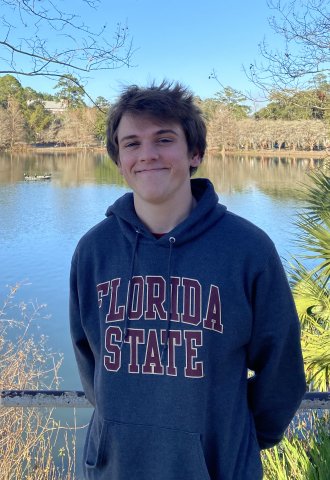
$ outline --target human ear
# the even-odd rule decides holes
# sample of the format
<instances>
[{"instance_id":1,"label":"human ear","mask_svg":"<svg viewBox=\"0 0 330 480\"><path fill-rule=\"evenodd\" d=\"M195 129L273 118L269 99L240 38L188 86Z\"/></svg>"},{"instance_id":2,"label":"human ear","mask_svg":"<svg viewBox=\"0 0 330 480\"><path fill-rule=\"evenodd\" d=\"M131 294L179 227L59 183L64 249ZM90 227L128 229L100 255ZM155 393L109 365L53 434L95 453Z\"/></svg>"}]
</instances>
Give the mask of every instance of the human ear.
<instances>
[{"instance_id":1,"label":"human ear","mask_svg":"<svg viewBox=\"0 0 330 480\"><path fill-rule=\"evenodd\" d=\"M201 161L200 154L198 153L194 153L190 160L190 166L193 167L198 167L200 165Z\"/></svg>"}]
</instances>

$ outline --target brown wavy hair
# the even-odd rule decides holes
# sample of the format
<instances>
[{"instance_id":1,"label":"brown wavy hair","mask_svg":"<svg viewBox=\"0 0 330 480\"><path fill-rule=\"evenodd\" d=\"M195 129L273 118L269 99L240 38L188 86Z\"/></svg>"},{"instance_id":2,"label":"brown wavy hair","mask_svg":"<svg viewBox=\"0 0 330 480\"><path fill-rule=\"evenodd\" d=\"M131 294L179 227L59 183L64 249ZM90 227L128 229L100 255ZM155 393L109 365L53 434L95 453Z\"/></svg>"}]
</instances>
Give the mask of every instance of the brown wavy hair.
<instances>
[{"instance_id":1,"label":"brown wavy hair","mask_svg":"<svg viewBox=\"0 0 330 480\"><path fill-rule=\"evenodd\" d=\"M192 93L185 87L181 84L164 81L159 85L152 84L150 87L140 87L136 85L132 85L125 88L115 104L111 106L107 122L107 151L111 159L118 165L119 161L118 130L119 124L121 119L124 114L143 115L163 121L169 121L180 124L185 134L189 154L199 154L202 161L206 147L206 126L201 111L194 102ZM191 176L197 169L197 167L191 167L190 171Z\"/></svg>"}]
</instances>

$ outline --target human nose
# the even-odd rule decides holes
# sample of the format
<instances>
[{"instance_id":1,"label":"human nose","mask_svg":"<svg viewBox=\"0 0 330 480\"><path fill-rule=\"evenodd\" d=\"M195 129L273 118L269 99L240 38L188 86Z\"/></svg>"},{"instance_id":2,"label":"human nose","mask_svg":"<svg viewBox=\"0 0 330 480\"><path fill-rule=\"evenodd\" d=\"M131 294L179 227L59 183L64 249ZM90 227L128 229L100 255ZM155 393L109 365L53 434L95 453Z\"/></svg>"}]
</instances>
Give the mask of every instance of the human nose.
<instances>
[{"instance_id":1,"label":"human nose","mask_svg":"<svg viewBox=\"0 0 330 480\"><path fill-rule=\"evenodd\" d=\"M142 143L140 148L139 151L139 160L142 161L151 161L159 158L159 153L156 145L150 142L145 142L143 143Z\"/></svg>"}]
</instances>

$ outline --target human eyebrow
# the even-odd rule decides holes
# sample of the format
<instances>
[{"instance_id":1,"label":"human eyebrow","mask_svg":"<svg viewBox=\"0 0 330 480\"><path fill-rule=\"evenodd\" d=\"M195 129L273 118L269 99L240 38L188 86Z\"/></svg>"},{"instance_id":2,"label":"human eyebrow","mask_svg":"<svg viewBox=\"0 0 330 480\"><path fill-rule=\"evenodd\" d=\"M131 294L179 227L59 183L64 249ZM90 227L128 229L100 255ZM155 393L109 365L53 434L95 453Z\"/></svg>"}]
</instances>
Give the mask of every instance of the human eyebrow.
<instances>
[{"instance_id":1,"label":"human eyebrow","mask_svg":"<svg viewBox=\"0 0 330 480\"><path fill-rule=\"evenodd\" d=\"M171 129L161 129L156 132L156 135L161 135L170 133L176 135L174 136L178 136L178 134L175 130Z\"/></svg>"},{"instance_id":2,"label":"human eyebrow","mask_svg":"<svg viewBox=\"0 0 330 480\"><path fill-rule=\"evenodd\" d=\"M123 137L119 140L119 144L121 144L127 141L127 140L131 140L139 138L138 137L138 136L134 134L130 135L128 135Z\"/></svg>"}]
</instances>

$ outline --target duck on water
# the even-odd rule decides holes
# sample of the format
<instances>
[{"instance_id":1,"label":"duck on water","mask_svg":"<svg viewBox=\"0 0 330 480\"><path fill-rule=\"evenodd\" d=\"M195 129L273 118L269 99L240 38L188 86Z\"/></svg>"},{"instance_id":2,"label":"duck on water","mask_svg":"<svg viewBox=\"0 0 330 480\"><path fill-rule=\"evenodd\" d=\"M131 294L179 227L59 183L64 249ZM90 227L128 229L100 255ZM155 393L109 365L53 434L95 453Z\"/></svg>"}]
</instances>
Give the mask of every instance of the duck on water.
<instances>
[{"instance_id":1,"label":"duck on water","mask_svg":"<svg viewBox=\"0 0 330 480\"><path fill-rule=\"evenodd\" d=\"M38 175L36 174L32 175L28 174L24 174L24 180L29 181L35 181L46 180L50 180L51 178L51 174L49 173L47 174Z\"/></svg>"}]
</instances>

